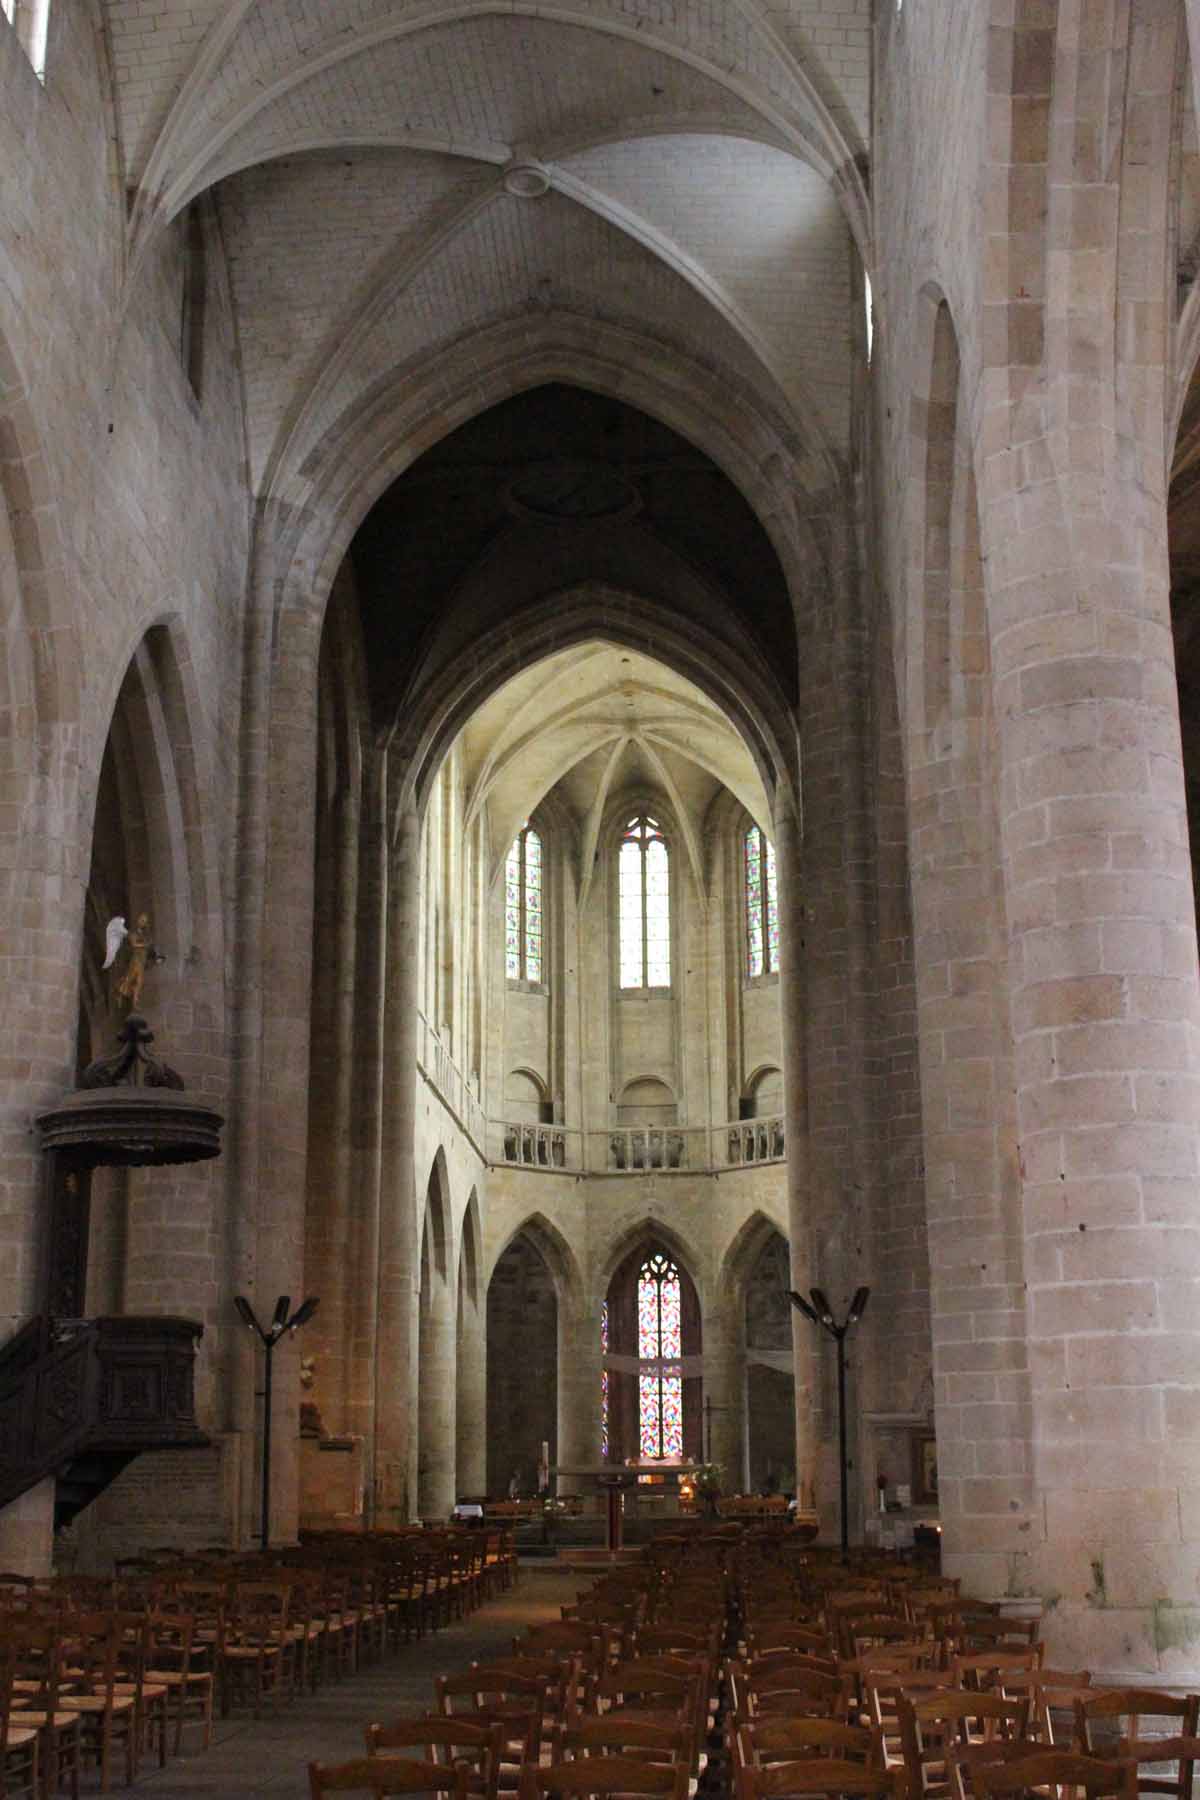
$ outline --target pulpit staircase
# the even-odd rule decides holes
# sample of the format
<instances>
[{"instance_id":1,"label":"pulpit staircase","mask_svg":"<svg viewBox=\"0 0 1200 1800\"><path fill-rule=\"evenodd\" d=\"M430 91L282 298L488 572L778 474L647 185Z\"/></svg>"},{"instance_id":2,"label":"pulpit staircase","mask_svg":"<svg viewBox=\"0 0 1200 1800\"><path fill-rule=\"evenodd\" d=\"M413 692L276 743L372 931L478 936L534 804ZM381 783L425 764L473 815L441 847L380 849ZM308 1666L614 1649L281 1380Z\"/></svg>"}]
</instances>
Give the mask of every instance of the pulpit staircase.
<instances>
[{"instance_id":1,"label":"pulpit staircase","mask_svg":"<svg viewBox=\"0 0 1200 1800\"><path fill-rule=\"evenodd\" d=\"M6 1506L45 1478L55 1478L55 1528L65 1526L142 1451L205 1447L209 1441L196 1425L193 1376L196 1344L204 1329L198 1322L174 1317L130 1316L66 1319L40 1314L28 1321L0 1350L0 1507Z\"/></svg>"}]
</instances>

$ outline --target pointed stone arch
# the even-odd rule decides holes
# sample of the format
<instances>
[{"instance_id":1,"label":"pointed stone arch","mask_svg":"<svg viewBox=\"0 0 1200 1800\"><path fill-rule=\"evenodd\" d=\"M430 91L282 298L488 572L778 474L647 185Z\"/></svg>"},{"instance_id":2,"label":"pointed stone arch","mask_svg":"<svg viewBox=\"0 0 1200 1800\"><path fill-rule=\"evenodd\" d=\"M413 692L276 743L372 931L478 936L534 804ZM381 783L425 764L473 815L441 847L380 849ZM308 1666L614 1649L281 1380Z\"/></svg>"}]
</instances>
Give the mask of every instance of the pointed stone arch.
<instances>
[{"instance_id":1,"label":"pointed stone arch","mask_svg":"<svg viewBox=\"0 0 1200 1800\"><path fill-rule=\"evenodd\" d=\"M429 1275L443 1282L448 1280L451 1264L451 1249L453 1241L452 1212L449 1177L445 1149L440 1144L431 1164L425 1187L425 1204L422 1214L422 1284L427 1259Z\"/></svg>"},{"instance_id":2,"label":"pointed stone arch","mask_svg":"<svg viewBox=\"0 0 1200 1800\"><path fill-rule=\"evenodd\" d=\"M620 1225L595 1259L596 1287L601 1296L606 1293L613 1276L625 1261L638 1251L653 1246L660 1246L668 1252L693 1283L702 1304L705 1295L704 1260L695 1245L676 1228L649 1214L644 1214L633 1221Z\"/></svg>"},{"instance_id":3,"label":"pointed stone arch","mask_svg":"<svg viewBox=\"0 0 1200 1800\"><path fill-rule=\"evenodd\" d=\"M722 1257L716 1283L716 1291L721 1301L729 1303L744 1282L764 1249L775 1234L787 1241L786 1225L759 1209L745 1220L729 1243Z\"/></svg>"},{"instance_id":4,"label":"pointed stone arch","mask_svg":"<svg viewBox=\"0 0 1200 1800\"><path fill-rule=\"evenodd\" d=\"M554 1281L560 1302L575 1308L583 1304L585 1284L577 1255L560 1228L540 1210L528 1214L508 1232L493 1258L487 1273L487 1285L489 1285L497 1263L515 1240L523 1234L535 1245Z\"/></svg>"}]
</instances>

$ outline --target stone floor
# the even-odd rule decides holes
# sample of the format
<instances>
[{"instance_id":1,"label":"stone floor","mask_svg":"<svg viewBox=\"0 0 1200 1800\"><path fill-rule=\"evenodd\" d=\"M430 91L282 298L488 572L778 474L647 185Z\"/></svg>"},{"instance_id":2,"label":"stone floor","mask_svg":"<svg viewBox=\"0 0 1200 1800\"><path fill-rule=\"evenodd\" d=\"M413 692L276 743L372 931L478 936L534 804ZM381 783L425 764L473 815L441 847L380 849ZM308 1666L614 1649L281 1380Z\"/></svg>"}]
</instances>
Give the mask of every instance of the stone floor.
<instances>
[{"instance_id":1,"label":"stone floor","mask_svg":"<svg viewBox=\"0 0 1200 1800\"><path fill-rule=\"evenodd\" d=\"M504 1653L526 1625L559 1617L558 1608L588 1584L586 1578L537 1564L522 1567L520 1583L467 1618L344 1681L326 1684L315 1694L259 1721L246 1716L216 1722L212 1748L189 1753L188 1742L199 1738L194 1727L185 1734L184 1752L161 1770L145 1766L135 1788L150 1800L253 1800L259 1796L308 1796L307 1764L310 1760L338 1762L363 1753L363 1728L372 1721L417 1713L432 1704L434 1676L466 1667L470 1661Z\"/></svg>"}]
</instances>

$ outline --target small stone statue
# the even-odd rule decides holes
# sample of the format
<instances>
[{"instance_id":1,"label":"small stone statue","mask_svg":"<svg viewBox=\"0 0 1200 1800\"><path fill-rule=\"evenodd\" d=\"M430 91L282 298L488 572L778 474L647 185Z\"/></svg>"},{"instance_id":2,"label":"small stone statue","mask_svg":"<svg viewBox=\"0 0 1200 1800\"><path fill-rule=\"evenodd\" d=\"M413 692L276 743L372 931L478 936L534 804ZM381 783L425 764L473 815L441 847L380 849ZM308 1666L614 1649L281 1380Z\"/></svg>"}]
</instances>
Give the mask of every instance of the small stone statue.
<instances>
[{"instance_id":1,"label":"small stone statue","mask_svg":"<svg viewBox=\"0 0 1200 1800\"><path fill-rule=\"evenodd\" d=\"M309 1397L301 1399L300 1412L300 1437L320 1440L328 1436L314 1392L316 1376L316 1356L302 1356L300 1362L300 1386Z\"/></svg>"}]
</instances>

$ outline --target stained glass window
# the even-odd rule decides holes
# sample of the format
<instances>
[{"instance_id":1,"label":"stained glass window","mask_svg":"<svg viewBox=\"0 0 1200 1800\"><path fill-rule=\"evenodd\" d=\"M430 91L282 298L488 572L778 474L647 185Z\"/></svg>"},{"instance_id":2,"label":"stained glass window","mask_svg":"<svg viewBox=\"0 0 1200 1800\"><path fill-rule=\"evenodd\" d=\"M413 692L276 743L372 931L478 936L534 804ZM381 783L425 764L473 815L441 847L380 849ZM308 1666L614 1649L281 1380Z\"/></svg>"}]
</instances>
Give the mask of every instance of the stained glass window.
<instances>
[{"instance_id":1,"label":"stained glass window","mask_svg":"<svg viewBox=\"0 0 1200 1800\"><path fill-rule=\"evenodd\" d=\"M543 847L539 834L527 824L513 843L506 860L505 881L505 928L506 974L508 979L541 982L543 978Z\"/></svg>"},{"instance_id":2,"label":"stained glass window","mask_svg":"<svg viewBox=\"0 0 1200 1800\"><path fill-rule=\"evenodd\" d=\"M639 1427L641 1459L681 1459L683 1448L682 1370L677 1360L682 1356L681 1286L677 1268L660 1251L647 1258L638 1275L638 1357L645 1366L639 1373Z\"/></svg>"},{"instance_id":3,"label":"stained glass window","mask_svg":"<svg viewBox=\"0 0 1200 1800\"><path fill-rule=\"evenodd\" d=\"M641 814L627 823L619 851L619 981L622 988L671 986L670 929L670 875L668 846L656 820Z\"/></svg>"},{"instance_id":4,"label":"stained glass window","mask_svg":"<svg viewBox=\"0 0 1200 1800\"><path fill-rule=\"evenodd\" d=\"M778 915L775 851L773 846L756 824L746 831L744 839L744 888L747 936L747 973L750 978L777 973L779 968Z\"/></svg>"},{"instance_id":5,"label":"stained glass window","mask_svg":"<svg viewBox=\"0 0 1200 1800\"><path fill-rule=\"evenodd\" d=\"M601 1379L601 1451L602 1459L608 1459L610 1445L609 1410L610 1398L609 1375L608 1368L602 1364ZM609 1321L608 1302L604 1301L601 1308L600 1336L602 1357L606 1356L609 1348Z\"/></svg>"}]
</instances>

